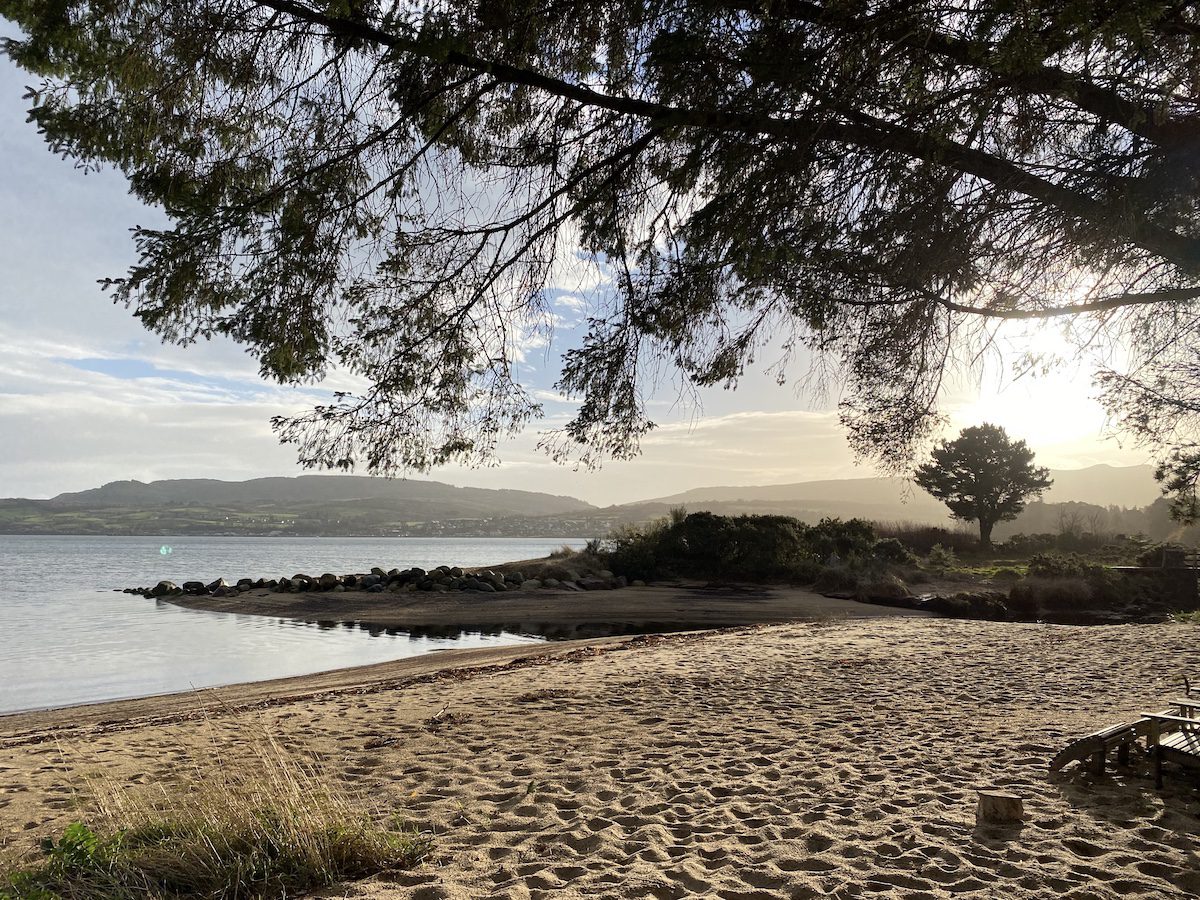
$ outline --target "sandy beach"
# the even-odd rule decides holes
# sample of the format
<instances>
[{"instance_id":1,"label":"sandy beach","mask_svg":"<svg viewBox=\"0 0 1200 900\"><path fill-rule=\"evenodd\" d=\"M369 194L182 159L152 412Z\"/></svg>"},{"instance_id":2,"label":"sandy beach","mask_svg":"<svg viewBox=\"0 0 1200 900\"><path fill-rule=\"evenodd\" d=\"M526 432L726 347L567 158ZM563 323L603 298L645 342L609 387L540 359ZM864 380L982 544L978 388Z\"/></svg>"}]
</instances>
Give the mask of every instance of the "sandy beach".
<instances>
[{"instance_id":1,"label":"sandy beach","mask_svg":"<svg viewBox=\"0 0 1200 900\"><path fill-rule=\"evenodd\" d=\"M169 781L191 751L217 746L233 760L250 724L265 726L296 751L319 756L328 771L435 833L434 856L418 869L339 888L328 897L433 898L647 897L814 898L1200 897L1200 799L1195 778L1172 772L1162 793L1154 791L1143 761L1101 779L1074 769L1051 779L1046 761L1067 740L1159 704L1179 691L1181 675L1200 672L1196 629L1178 625L1080 628L913 618L817 622L444 654L363 669L208 692L0 719L0 818L6 843L18 848L78 817L72 797L78 774L99 767L134 786ZM1028 820L1022 827L975 828L975 792L990 787L1023 796Z\"/></svg>"}]
</instances>

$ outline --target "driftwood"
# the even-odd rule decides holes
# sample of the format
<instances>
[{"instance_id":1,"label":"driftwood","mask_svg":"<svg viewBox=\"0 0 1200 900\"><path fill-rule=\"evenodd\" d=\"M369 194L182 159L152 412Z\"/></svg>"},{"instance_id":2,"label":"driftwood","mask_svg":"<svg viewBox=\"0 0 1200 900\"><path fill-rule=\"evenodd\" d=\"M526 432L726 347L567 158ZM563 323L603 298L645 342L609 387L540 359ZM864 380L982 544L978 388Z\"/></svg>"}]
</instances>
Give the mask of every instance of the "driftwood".
<instances>
[{"instance_id":1,"label":"driftwood","mask_svg":"<svg viewBox=\"0 0 1200 900\"><path fill-rule=\"evenodd\" d=\"M978 799L976 817L977 825L1017 824L1024 821L1023 799L1015 795L997 792L988 792L980 791Z\"/></svg>"}]
</instances>

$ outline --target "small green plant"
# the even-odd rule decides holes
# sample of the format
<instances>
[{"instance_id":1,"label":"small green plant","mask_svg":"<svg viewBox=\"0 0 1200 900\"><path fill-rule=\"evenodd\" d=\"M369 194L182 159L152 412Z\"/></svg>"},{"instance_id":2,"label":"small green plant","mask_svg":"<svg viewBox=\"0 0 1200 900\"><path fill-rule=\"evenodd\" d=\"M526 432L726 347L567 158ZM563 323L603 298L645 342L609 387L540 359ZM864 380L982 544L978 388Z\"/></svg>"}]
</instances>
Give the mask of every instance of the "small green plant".
<instances>
[{"instance_id":1,"label":"small green plant","mask_svg":"<svg viewBox=\"0 0 1200 900\"><path fill-rule=\"evenodd\" d=\"M926 562L929 567L938 570L945 570L955 567L958 563L958 559L953 550L940 544L934 544L930 550L926 558Z\"/></svg>"}]
</instances>

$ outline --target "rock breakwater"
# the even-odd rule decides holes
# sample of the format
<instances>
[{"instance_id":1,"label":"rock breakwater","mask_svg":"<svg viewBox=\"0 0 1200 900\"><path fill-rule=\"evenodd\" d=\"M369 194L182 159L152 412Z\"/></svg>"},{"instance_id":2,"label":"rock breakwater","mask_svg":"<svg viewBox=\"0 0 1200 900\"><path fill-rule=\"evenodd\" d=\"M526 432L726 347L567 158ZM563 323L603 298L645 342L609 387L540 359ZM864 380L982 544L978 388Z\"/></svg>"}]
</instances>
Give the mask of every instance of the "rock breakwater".
<instances>
[{"instance_id":1,"label":"rock breakwater","mask_svg":"<svg viewBox=\"0 0 1200 900\"><path fill-rule=\"evenodd\" d=\"M232 581L222 578L209 582L194 580L181 583L165 580L151 587L126 587L123 592L151 598L190 596L228 597L255 590L264 590L281 593L341 593L350 591L375 593L434 592L472 592L484 594L539 590L577 592L623 588L629 584L624 576L618 576L607 570L581 575L572 571L561 572L561 577L528 577L520 571L465 570L461 567L442 565L430 570L417 567L405 569L375 567L366 573L312 575L301 573L279 578L243 578Z\"/></svg>"}]
</instances>

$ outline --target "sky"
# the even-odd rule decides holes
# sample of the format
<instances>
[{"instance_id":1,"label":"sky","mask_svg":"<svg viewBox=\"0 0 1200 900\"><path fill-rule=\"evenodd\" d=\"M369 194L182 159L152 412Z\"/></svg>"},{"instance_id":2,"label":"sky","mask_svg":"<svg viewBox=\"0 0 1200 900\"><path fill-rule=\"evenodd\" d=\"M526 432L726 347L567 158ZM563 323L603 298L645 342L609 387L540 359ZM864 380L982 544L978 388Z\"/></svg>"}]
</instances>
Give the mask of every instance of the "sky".
<instances>
[{"instance_id":1,"label":"sky","mask_svg":"<svg viewBox=\"0 0 1200 900\"><path fill-rule=\"evenodd\" d=\"M255 361L230 341L203 342L184 348L163 344L102 292L97 279L121 276L134 260L131 227L164 224L164 216L130 196L124 178L114 171L84 173L51 153L26 118L25 86L35 80L0 54L0 409L0 497L47 497L123 479L206 478L237 480L263 476L304 474L291 447L279 444L268 423L272 415L297 413L322 399L322 387L288 389L259 379ZM683 399L668 382L650 396L652 416L659 426L643 442L641 456L588 472L557 464L536 449L539 430L565 421L572 407L552 392L558 357L582 316L582 298L565 291L557 298L555 312L565 325L547 346L531 350L520 374L546 403L548 422L533 423L524 435L500 448L500 465L478 469L449 467L413 476L478 487L523 489L570 495L600 505L659 497L702 486L786 483L877 474L853 459L837 420L836 397L812 398L760 371L750 372L735 391L713 390ZM1085 369L1069 366L1046 377L1013 377L1009 360L991 360L980 383L967 379L951 384L943 409L951 416L947 437L968 425L989 421L1028 441L1042 464L1057 468L1144 463L1147 454L1110 436ZM1060 352L1068 347L1052 326L1004 334L1000 346ZM0 19L0 35L14 32Z\"/></svg>"}]
</instances>

